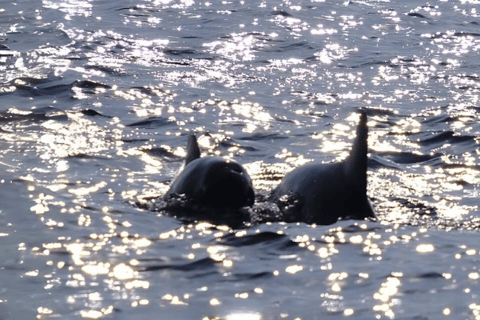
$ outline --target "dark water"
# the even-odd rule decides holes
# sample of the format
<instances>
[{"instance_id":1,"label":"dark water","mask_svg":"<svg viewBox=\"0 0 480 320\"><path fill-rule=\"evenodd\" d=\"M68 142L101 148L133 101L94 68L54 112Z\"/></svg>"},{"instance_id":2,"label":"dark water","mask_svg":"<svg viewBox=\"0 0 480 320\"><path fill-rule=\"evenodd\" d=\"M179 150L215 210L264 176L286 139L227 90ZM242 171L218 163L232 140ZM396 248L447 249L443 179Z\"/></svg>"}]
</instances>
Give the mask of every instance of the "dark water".
<instances>
[{"instance_id":1,"label":"dark water","mask_svg":"<svg viewBox=\"0 0 480 320\"><path fill-rule=\"evenodd\" d=\"M0 319L319 319L480 319L480 216L478 208L480 116L478 106L480 83L480 19L476 1L248 1L199 2L189 1L28 1L0 2L0 246L3 258L0 264ZM355 133L358 107L365 107L370 121L368 193L380 221L342 221L330 226L312 226L301 223L253 223L250 227L238 229L204 223L188 224L145 208L153 206L151 199L163 195L182 164L187 136L195 132L204 153L225 156L242 163L252 177L259 198L251 212L269 212L275 208L265 198L288 171L308 161L336 161L346 156Z\"/></svg>"}]
</instances>

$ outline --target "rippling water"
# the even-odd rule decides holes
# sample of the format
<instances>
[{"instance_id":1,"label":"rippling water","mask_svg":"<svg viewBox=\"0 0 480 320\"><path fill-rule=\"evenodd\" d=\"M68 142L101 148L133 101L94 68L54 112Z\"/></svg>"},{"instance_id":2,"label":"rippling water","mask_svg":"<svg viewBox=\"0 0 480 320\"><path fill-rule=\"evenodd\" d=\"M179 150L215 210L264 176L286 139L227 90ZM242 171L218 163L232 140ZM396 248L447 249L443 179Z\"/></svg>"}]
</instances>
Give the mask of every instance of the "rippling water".
<instances>
[{"instance_id":1,"label":"rippling water","mask_svg":"<svg viewBox=\"0 0 480 320\"><path fill-rule=\"evenodd\" d=\"M0 2L0 247L4 256L0 265L0 319L229 319L480 319L479 168L480 111L480 18L477 1L259 1L153 1L21 0L14 3ZM368 194L378 215L378 221L342 221L326 227L296 223L253 223L238 229L204 223L187 224L157 212L152 200L163 195L181 166L188 134L195 132L204 153L232 158L244 165L251 176L258 195L251 214L270 213L273 205L265 200L286 172L304 163L336 161L345 157L351 147L359 107L367 107L370 129Z\"/></svg>"}]
</instances>

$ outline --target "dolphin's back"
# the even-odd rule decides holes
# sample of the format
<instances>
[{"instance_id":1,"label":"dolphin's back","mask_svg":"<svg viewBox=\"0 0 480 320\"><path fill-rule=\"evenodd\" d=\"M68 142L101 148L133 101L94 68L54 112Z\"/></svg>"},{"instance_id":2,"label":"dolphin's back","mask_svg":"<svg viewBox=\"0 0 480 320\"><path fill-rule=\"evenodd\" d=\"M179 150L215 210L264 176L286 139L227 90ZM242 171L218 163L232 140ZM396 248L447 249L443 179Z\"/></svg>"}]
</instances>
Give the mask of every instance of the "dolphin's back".
<instances>
[{"instance_id":1,"label":"dolphin's back","mask_svg":"<svg viewBox=\"0 0 480 320\"><path fill-rule=\"evenodd\" d=\"M366 195L367 179L367 154L368 148L367 144L368 133L367 120L365 112L361 112L359 124L357 128L357 135L354 141L349 157L344 162L326 164L312 163L297 168L285 176L281 183L274 191L274 196L285 215L285 220L290 221L295 220L308 223L329 224L336 222L340 217L344 218L348 217L360 219L368 217L376 217ZM282 196L292 197L287 206L282 206Z\"/></svg>"},{"instance_id":2,"label":"dolphin's back","mask_svg":"<svg viewBox=\"0 0 480 320\"><path fill-rule=\"evenodd\" d=\"M220 157L205 157L203 158L197 158L189 162L173 182L164 197L168 199L173 196L183 195L196 204L216 208L231 208L235 209L253 205L254 197L254 192L250 177L244 168L239 164L233 161L227 161Z\"/></svg>"}]
</instances>

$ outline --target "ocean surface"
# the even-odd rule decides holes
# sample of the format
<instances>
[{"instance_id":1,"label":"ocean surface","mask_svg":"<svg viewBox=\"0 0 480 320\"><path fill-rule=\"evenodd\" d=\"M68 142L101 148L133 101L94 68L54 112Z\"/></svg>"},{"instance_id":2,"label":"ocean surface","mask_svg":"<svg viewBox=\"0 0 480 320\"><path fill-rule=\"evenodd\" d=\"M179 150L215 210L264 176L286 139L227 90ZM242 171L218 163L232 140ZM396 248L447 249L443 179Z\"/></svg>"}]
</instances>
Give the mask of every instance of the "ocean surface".
<instances>
[{"instance_id":1,"label":"ocean surface","mask_svg":"<svg viewBox=\"0 0 480 320\"><path fill-rule=\"evenodd\" d=\"M203 320L338 319L480 319L480 147L480 3L475 0L282 1L104 0L0 1L0 319L196 319ZM369 132L368 195L378 216L377 221L345 220L326 226L254 220L236 228L204 222L186 222L158 210L158 202L182 166L188 134L196 133L203 154L219 155L242 163L251 176L258 197L251 216L275 212L275 205L267 197L287 172L305 163L340 161L349 153L361 107L367 109Z\"/></svg>"}]
</instances>

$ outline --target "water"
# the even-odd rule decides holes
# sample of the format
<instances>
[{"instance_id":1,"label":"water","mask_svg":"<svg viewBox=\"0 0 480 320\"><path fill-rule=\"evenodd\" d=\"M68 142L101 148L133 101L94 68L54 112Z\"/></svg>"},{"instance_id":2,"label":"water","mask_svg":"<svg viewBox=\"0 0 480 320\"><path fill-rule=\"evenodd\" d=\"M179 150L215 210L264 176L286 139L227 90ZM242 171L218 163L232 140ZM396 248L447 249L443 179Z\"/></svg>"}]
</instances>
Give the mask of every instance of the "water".
<instances>
[{"instance_id":1,"label":"water","mask_svg":"<svg viewBox=\"0 0 480 320\"><path fill-rule=\"evenodd\" d=\"M480 224L478 205L480 120L478 108L480 76L478 2L470 1L419 2L415 1L240 1L208 2L180 1L23 1L0 3L0 245L3 258L0 267L0 319L9 319L263 319L480 319L480 284L478 231ZM354 135L358 107L367 107L370 127L368 191L379 221L342 221L330 226L312 226L301 223L256 223L237 229L205 223L185 224L174 218L157 213L151 199L163 195L182 163L187 136L196 133L204 154L219 154L242 163L252 177L258 196L252 214L271 213L274 205L264 200L287 171L309 161L337 161L347 155Z\"/></svg>"}]
</instances>

